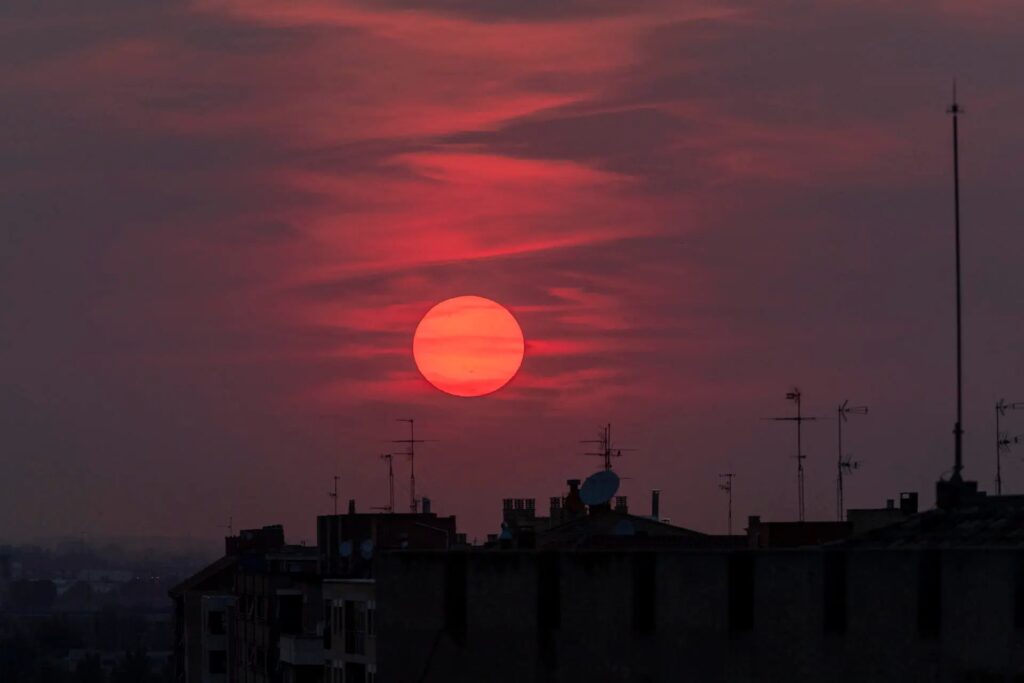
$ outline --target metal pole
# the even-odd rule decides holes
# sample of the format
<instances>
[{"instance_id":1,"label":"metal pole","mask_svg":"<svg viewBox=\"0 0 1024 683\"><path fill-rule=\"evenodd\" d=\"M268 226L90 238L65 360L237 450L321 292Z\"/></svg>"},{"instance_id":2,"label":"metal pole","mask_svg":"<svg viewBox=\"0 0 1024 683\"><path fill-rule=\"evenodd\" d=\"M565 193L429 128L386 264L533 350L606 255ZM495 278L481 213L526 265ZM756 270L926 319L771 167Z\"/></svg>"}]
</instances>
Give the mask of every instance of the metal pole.
<instances>
[{"instance_id":1,"label":"metal pole","mask_svg":"<svg viewBox=\"0 0 1024 683\"><path fill-rule=\"evenodd\" d=\"M952 116L953 122L954 207L955 213L955 240L956 330L957 414L954 430L955 442L955 462L951 480L958 482L962 480L961 472L963 468L962 455L962 439L963 435L962 420L962 322L961 267L960 210L959 185L958 136L958 116L962 111L956 100L956 86L954 81L952 104L948 111Z\"/></svg>"},{"instance_id":2,"label":"metal pole","mask_svg":"<svg viewBox=\"0 0 1024 683\"><path fill-rule=\"evenodd\" d=\"M415 491L414 451L415 447L414 420L410 418L409 422L410 426L410 511L415 514L417 511L417 501Z\"/></svg>"},{"instance_id":3,"label":"metal pole","mask_svg":"<svg viewBox=\"0 0 1024 683\"><path fill-rule=\"evenodd\" d=\"M728 498L728 535L732 536L732 530L733 526L732 521L733 518L732 513L732 480L731 477L729 481Z\"/></svg>"},{"instance_id":4,"label":"metal pole","mask_svg":"<svg viewBox=\"0 0 1024 683\"><path fill-rule=\"evenodd\" d=\"M843 458L842 435L843 409L841 405L837 410L838 436L837 482L837 521L843 521L843 510L844 506L843 495Z\"/></svg>"},{"instance_id":5,"label":"metal pole","mask_svg":"<svg viewBox=\"0 0 1024 683\"><path fill-rule=\"evenodd\" d=\"M1002 495L1001 489L1002 485L1001 474L1001 447L1000 424L1001 402L996 405L995 413L996 425L996 476L995 480L996 488L996 495Z\"/></svg>"},{"instance_id":6,"label":"metal pole","mask_svg":"<svg viewBox=\"0 0 1024 683\"><path fill-rule=\"evenodd\" d=\"M799 521L803 522L805 518L804 487L804 475L802 447L802 424L801 401L801 396L798 392L795 397L797 408L797 451L798 473L798 509Z\"/></svg>"},{"instance_id":7,"label":"metal pole","mask_svg":"<svg viewBox=\"0 0 1024 683\"><path fill-rule=\"evenodd\" d=\"M728 535L732 536L732 517L733 519L732 510L733 479L737 476L732 472L728 473L719 474L719 479L724 479L724 483L719 483L719 488L726 492L728 497L727 510L728 510L727 523Z\"/></svg>"},{"instance_id":8,"label":"metal pole","mask_svg":"<svg viewBox=\"0 0 1024 683\"><path fill-rule=\"evenodd\" d=\"M387 457L389 470L388 474L389 478L389 512L394 513L395 498L394 491L393 457L390 453Z\"/></svg>"}]
</instances>

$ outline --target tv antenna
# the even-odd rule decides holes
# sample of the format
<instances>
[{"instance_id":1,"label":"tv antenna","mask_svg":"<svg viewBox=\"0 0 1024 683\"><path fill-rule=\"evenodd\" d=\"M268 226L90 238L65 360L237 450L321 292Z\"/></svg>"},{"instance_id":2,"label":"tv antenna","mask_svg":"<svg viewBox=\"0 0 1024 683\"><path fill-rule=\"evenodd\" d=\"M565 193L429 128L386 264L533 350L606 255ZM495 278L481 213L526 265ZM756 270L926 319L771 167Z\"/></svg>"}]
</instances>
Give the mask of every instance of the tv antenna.
<instances>
[{"instance_id":1,"label":"tv antenna","mask_svg":"<svg viewBox=\"0 0 1024 683\"><path fill-rule=\"evenodd\" d=\"M797 431L796 452L795 458L797 462L798 514L799 521L805 521L804 473L803 460L807 457L802 451L802 424L806 421L815 421L819 418L802 416L801 399L802 395L799 388L795 388L786 394L786 399L795 402L796 408L796 416L763 418L768 420L779 421L790 421L795 422Z\"/></svg>"},{"instance_id":2,"label":"tv antenna","mask_svg":"<svg viewBox=\"0 0 1024 683\"><path fill-rule=\"evenodd\" d=\"M599 432L599 438L592 440L584 440L579 442L586 444L598 444L599 450L597 451L584 453L584 455L602 457L604 460L604 470L611 470L612 466L611 462L613 457L622 457L623 451L631 451L636 449L625 448L613 448L611 436L611 424L607 423Z\"/></svg>"},{"instance_id":3,"label":"tv antenna","mask_svg":"<svg viewBox=\"0 0 1024 683\"><path fill-rule=\"evenodd\" d=\"M1024 402L1015 402L1007 403L1004 399L1000 399L995 406L996 440L996 475L995 479L996 491L996 495L1002 495L1001 458L1003 453L1009 452L1010 444L1017 443L1020 437L1016 437L1012 439L1005 433L1000 431L1000 418L1006 415L1006 410L1013 410L1024 409Z\"/></svg>"},{"instance_id":4,"label":"tv antenna","mask_svg":"<svg viewBox=\"0 0 1024 683\"><path fill-rule=\"evenodd\" d=\"M228 532L229 537L233 536L233 517L229 515L229 519L226 528Z\"/></svg>"},{"instance_id":5,"label":"tv antenna","mask_svg":"<svg viewBox=\"0 0 1024 683\"><path fill-rule=\"evenodd\" d=\"M955 459L951 482L962 483L962 443L963 439L962 414L962 323L960 219L958 138L958 118L965 110L957 103L956 83L954 79L953 88L953 102L946 112L952 116L954 183L955 243L955 299L956 321L956 387L957 411L954 429L955 449Z\"/></svg>"},{"instance_id":6,"label":"tv antenna","mask_svg":"<svg viewBox=\"0 0 1024 683\"><path fill-rule=\"evenodd\" d=\"M843 424L848 420L847 416L851 414L860 415L868 415L868 406L850 406L847 398L837 408L838 442L837 473L837 521L843 522L844 512L844 474L850 474L859 467L859 462L852 460L852 456L844 455L843 446Z\"/></svg>"},{"instance_id":7,"label":"tv antenna","mask_svg":"<svg viewBox=\"0 0 1024 683\"><path fill-rule=\"evenodd\" d=\"M386 461L388 468L388 480L389 484L388 488L389 492L389 504L385 507L375 507L374 510L382 510L390 513L394 513L394 483L393 460L393 455L390 453L380 454L380 459Z\"/></svg>"},{"instance_id":8,"label":"tv antenna","mask_svg":"<svg viewBox=\"0 0 1024 683\"><path fill-rule=\"evenodd\" d=\"M733 473L725 473L719 474L720 482L718 486L728 495L728 535L732 536L732 508L733 486L733 479L737 476Z\"/></svg>"},{"instance_id":9,"label":"tv antenna","mask_svg":"<svg viewBox=\"0 0 1024 683\"><path fill-rule=\"evenodd\" d=\"M416 439L414 429L414 419L410 418L398 418L396 421L409 423L410 435L408 439L402 439L392 440L392 443L406 444L407 449L404 454L409 457L410 465L410 510L413 514L417 513L419 501L416 497L415 488L415 469L414 465L415 455L415 444L420 443L426 443L428 440Z\"/></svg>"},{"instance_id":10,"label":"tv antenna","mask_svg":"<svg viewBox=\"0 0 1024 683\"><path fill-rule=\"evenodd\" d=\"M337 517L338 511L338 488L339 476L334 474L333 479L333 490L327 493L328 497L333 499L333 514Z\"/></svg>"}]
</instances>

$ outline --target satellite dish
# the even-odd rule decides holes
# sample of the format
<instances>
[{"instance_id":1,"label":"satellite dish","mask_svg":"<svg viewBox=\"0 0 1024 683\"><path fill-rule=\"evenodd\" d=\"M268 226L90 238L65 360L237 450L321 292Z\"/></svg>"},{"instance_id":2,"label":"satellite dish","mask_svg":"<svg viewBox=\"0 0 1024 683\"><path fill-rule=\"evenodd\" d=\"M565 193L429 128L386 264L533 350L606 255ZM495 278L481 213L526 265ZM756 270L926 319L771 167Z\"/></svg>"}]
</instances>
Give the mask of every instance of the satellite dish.
<instances>
[{"instance_id":1,"label":"satellite dish","mask_svg":"<svg viewBox=\"0 0 1024 683\"><path fill-rule=\"evenodd\" d=\"M368 560L372 558L374 549L374 544L372 540L366 538L360 545L360 553L363 559Z\"/></svg>"},{"instance_id":2,"label":"satellite dish","mask_svg":"<svg viewBox=\"0 0 1024 683\"><path fill-rule=\"evenodd\" d=\"M352 554L352 545L351 541L347 540L340 543L339 553L342 557L349 558Z\"/></svg>"},{"instance_id":3,"label":"satellite dish","mask_svg":"<svg viewBox=\"0 0 1024 683\"><path fill-rule=\"evenodd\" d=\"M585 480L580 490L581 501L591 507L608 503L618 491L620 480L616 474L610 470L603 470L592 475Z\"/></svg>"}]
</instances>

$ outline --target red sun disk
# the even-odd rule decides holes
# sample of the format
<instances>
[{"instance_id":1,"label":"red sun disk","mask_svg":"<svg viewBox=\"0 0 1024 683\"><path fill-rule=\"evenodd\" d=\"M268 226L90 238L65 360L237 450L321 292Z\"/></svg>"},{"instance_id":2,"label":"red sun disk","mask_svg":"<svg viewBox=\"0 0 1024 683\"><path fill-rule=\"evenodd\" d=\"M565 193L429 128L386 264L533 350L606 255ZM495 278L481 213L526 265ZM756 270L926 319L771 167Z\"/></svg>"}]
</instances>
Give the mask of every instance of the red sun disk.
<instances>
[{"instance_id":1,"label":"red sun disk","mask_svg":"<svg viewBox=\"0 0 1024 683\"><path fill-rule=\"evenodd\" d=\"M413 340L413 352L415 363L425 379L438 389L455 396L474 397L493 393L507 384L517 373L523 360L525 345L522 330L514 317L505 307L492 300L477 296L460 296L443 301L430 309L417 326Z\"/></svg>"}]
</instances>

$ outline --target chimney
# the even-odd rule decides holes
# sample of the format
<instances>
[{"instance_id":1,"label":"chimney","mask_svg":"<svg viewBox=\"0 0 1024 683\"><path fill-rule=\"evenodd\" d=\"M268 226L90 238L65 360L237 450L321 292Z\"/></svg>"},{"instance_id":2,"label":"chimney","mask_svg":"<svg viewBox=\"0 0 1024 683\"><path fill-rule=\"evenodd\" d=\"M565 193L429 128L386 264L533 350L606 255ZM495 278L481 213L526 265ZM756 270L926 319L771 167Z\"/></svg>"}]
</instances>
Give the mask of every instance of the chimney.
<instances>
[{"instance_id":1,"label":"chimney","mask_svg":"<svg viewBox=\"0 0 1024 683\"><path fill-rule=\"evenodd\" d=\"M627 496L616 496L615 501L614 510L619 513L628 514L628 501Z\"/></svg>"},{"instance_id":2,"label":"chimney","mask_svg":"<svg viewBox=\"0 0 1024 683\"><path fill-rule=\"evenodd\" d=\"M918 492L900 492L900 509L903 514L908 516L918 513Z\"/></svg>"},{"instance_id":3,"label":"chimney","mask_svg":"<svg viewBox=\"0 0 1024 683\"><path fill-rule=\"evenodd\" d=\"M579 494L580 483L580 479L570 479L566 482L569 487L569 491L566 497L564 506L566 511L570 514L575 514L584 512L585 508Z\"/></svg>"},{"instance_id":4,"label":"chimney","mask_svg":"<svg viewBox=\"0 0 1024 683\"><path fill-rule=\"evenodd\" d=\"M651 491L651 516L655 521L660 521L660 490L655 489Z\"/></svg>"},{"instance_id":5,"label":"chimney","mask_svg":"<svg viewBox=\"0 0 1024 683\"><path fill-rule=\"evenodd\" d=\"M348 504L348 514L352 515L356 514L356 508L355 499L349 499Z\"/></svg>"},{"instance_id":6,"label":"chimney","mask_svg":"<svg viewBox=\"0 0 1024 683\"><path fill-rule=\"evenodd\" d=\"M421 510L423 514L431 514L431 501L428 497L424 497L421 499L421 503L422 507Z\"/></svg>"},{"instance_id":7,"label":"chimney","mask_svg":"<svg viewBox=\"0 0 1024 683\"><path fill-rule=\"evenodd\" d=\"M894 510L895 508L895 504L894 499L887 499L886 502L886 509L889 510Z\"/></svg>"},{"instance_id":8,"label":"chimney","mask_svg":"<svg viewBox=\"0 0 1024 683\"><path fill-rule=\"evenodd\" d=\"M550 517L554 518L558 516L561 511L562 505L562 498L559 496L554 496L549 498L549 513Z\"/></svg>"}]
</instances>

